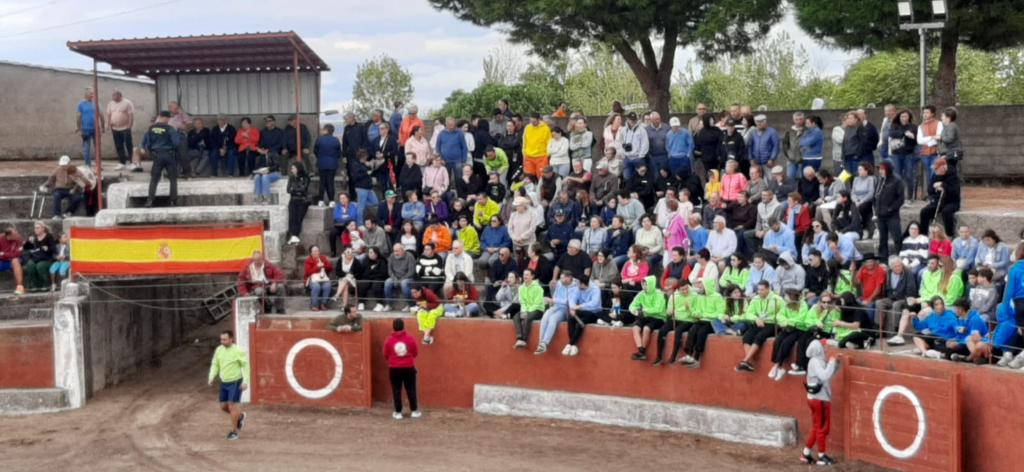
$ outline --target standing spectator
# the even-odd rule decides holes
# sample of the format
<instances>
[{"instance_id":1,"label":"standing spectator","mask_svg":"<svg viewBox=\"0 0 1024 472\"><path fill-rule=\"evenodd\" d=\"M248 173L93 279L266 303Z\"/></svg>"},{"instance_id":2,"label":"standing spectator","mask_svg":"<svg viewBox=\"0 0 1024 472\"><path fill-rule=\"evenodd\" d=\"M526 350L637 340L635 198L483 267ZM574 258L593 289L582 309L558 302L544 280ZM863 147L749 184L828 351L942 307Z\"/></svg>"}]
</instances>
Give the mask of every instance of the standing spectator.
<instances>
[{"instance_id":1,"label":"standing spectator","mask_svg":"<svg viewBox=\"0 0 1024 472\"><path fill-rule=\"evenodd\" d=\"M0 236L0 272L12 272L16 286L14 292L15 297L25 294L23 273L22 260L24 242L17 230L14 226L8 226Z\"/></svg>"},{"instance_id":2,"label":"standing spectator","mask_svg":"<svg viewBox=\"0 0 1024 472\"><path fill-rule=\"evenodd\" d=\"M860 162L866 162L874 165L874 153L878 146L879 138L879 133L877 128L874 124L870 122L868 115L864 109L857 109L857 115L865 132L863 147Z\"/></svg>"},{"instance_id":3,"label":"standing spectator","mask_svg":"<svg viewBox=\"0 0 1024 472\"><path fill-rule=\"evenodd\" d=\"M287 244L298 244L303 220L308 210L310 203L308 196L309 178L305 171L305 167L299 162L293 162L289 167L289 178L287 184L287 191L290 196L288 208L289 220L288 234L290 237Z\"/></svg>"},{"instance_id":4,"label":"standing spectator","mask_svg":"<svg viewBox=\"0 0 1024 472\"><path fill-rule=\"evenodd\" d=\"M405 331L405 325L403 319L397 318L392 321L393 331L386 341L384 347L384 355L389 367L389 376L394 406L393 419L398 420L403 419L403 407L401 392L404 387L408 400L412 418L420 418L422 414L418 408L415 360L418 355L418 346L414 338Z\"/></svg>"},{"instance_id":5,"label":"standing spectator","mask_svg":"<svg viewBox=\"0 0 1024 472\"><path fill-rule=\"evenodd\" d=\"M525 197L516 197L513 203L515 209L509 217L508 223L507 227L515 249L519 251L536 242L536 229L539 225L541 221L535 212L531 210L530 200Z\"/></svg>"},{"instance_id":6,"label":"standing spectator","mask_svg":"<svg viewBox=\"0 0 1024 472\"><path fill-rule=\"evenodd\" d=\"M58 243L51 233L49 227L41 221L36 221L33 226L33 233L24 244L21 250L27 262L24 271L27 279L29 292L43 292L50 288L49 270L57 255Z\"/></svg>"},{"instance_id":7,"label":"standing spectator","mask_svg":"<svg viewBox=\"0 0 1024 472\"><path fill-rule=\"evenodd\" d=\"M785 133L781 141L781 155L786 162L785 166L787 170L786 175L792 179L799 179L803 160L803 149L801 142L808 131L805 125L806 120L803 112L798 112L793 113L792 118L793 124Z\"/></svg>"},{"instance_id":8,"label":"standing spectator","mask_svg":"<svg viewBox=\"0 0 1024 472\"><path fill-rule=\"evenodd\" d=\"M846 129L844 124L845 120L843 116L840 116L839 123L831 130L832 152L832 160L833 164L832 171L837 177L844 168L843 163L844 152L843 145L845 141Z\"/></svg>"},{"instance_id":9,"label":"standing spectator","mask_svg":"<svg viewBox=\"0 0 1024 472\"><path fill-rule=\"evenodd\" d=\"M152 158L153 162L147 200L145 205L148 209L153 206L153 202L158 184L164 171L167 173L170 183L170 206L176 205L177 193L178 163L176 157L181 141L181 134L168 124L172 114L168 111L164 110L159 113L157 120L149 129L144 137L142 146Z\"/></svg>"},{"instance_id":10,"label":"standing spectator","mask_svg":"<svg viewBox=\"0 0 1024 472\"><path fill-rule=\"evenodd\" d=\"M251 260L243 267L238 276L238 291L239 297L255 296L261 299L261 305L265 312L270 312L271 302L277 314L285 314L284 298L285 294L285 275L278 267L265 259L261 251L254 251Z\"/></svg>"},{"instance_id":11,"label":"standing spectator","mask_svg":"<svg viewBox=\"0 0 1024 472\"><path fill-rule=\"evenodd\" d=\"M298 149L298 144L296 141L297 135L294 115L289 115L287 119L287 124L283 131L284 135L285 145L282 151L282 155L292 159L308 159L310 153L310 149L313 145L311 135L307 126L303 123L299 122L299 139L301 139L301 153Z\"/></svg>"},{"instance_id":12,"label":"standing spectator","mask_svg":"<svg viewBox=\"0 0 1024 472\"><path fill-rule=\"evenodd\" d=\"M915 153L917 142L916 134L917 128L913 121L913 114L908 110L904 109L899 112L895 119L890 125L886 148L891 160L895 166L896 171L900 176L906 186L906 196L909 201L914 201L917 196L917 169L921 160Z\"/></svg>"},{"instance_id":13,"label":"standing spectator","mask_svg":"<svg viewBox=\"0 0 1024 472\"><path fill-rule=\"evenodd\" d=\"M341 309L341 314L334 317L327 325L328 330L337 333L357 333L363 331L363 317L357 308L351 305L347 305Z\"/></svg>"},{"instance_id":14,"label":"standing spectator","mask_svg":"<svg viewBox=\"0 0 1024 472\"><path fill-rule=\"evenodd\" d=\"M891 160L889 149L889 138L892 128L893 123L897 120L897 111L894 104L884 104L883 111L884 117L879 132L880 137L878 143L877 148L883 161L887 161Z\"/></svg>"},{"instance_id":15,"label":"standing spectator","mask_svg":"<svg viewBox=\"0 0 1024 472\"><path fill-rule=\"evenodd\" d=\"M522 153L524 161L524 172L540 178L542 170L549 165L548 145L552 138L552 131L546 123L542 121L539 113L533 113L530 117L530 124L524 128L522 139Z\"/></svg>"},{"instance_id":16,"label":"standing spectator","mask_svg":"<svg viewBox=\"0 0 1024 472\"><path fill-rule=\"evenodd\" d=\"M400 129L403 119L402 108L404 104L400 101L394 101L393 104L392 112L388 120L389 127L396 135L400 133Z\"/></svg>"},{"instance_id":17,"label":"standing spectator","mask_svg":"<svg viewBox=\"0 0 1024 472\"><path fill-rule=\"evenodd\" d=\"M316 199L320 207L328 204L333 208L336 191L335 186L335 176L339 167L342 149L341 141L334 135L335 127L331 124L325 124L313 147L313 152L317 159L317 165L319 177L319 189Z\"/></svg>"},{"instance_id":18,"label":"standing spectator","mask_svg":"<svg viewBox=\"0 0 1024 472\"><path fill-rule=\"evenodd\" d=\"M412 136L416 135L417 130L425 130L425 124L418 116L418 108L415 104L410 104L407 109L407 115L401 122L399 129L399 146L407 146L407 142ZM425 142L425 138L421 135L418 137ZM407 148L405 152L414 152Z\"/></svg>"},{"instance_id":19,"label":"standing spectator","mask_svg":"<svg viewBox=\"0 0 1024 472\"><path fill-rule=\"evenodd\" d=\"M551 138L548 143L547 154L549 157L549 164L557 174L564 178L569 175L571 168L571 161L569 153L569 140L565 137L565 133L563 129L556 126L551 131Z\"/></svg>"},{"instance_id":20,"label":"standing spectator","mask_svg":"<svg viewBox=\"0 0 1024 472\"><path fill-rule=\"evenodd\" d=\"M402 244L397 243L392 247L393 251L391 255L388 259L388 277L384 283L384 295L387 299L392 301L397 299L394 293L396 285L401 289L403 297L407 300L412 298L411 287L417 273L417 260L406 249ZM387 306L387 310L392 310L394 306L393 302Z\"/></svg>"},{"instance_id":21,"label":"standing spectator","mask_svg":"<svg viewBox=\"0 0 1024 472\"><path fill-rule=\"evenodd\" d=\"M749 158L752 164L756 164L770 168L775 166L780 152L780 140L777 131L773 128L768 126L767 117L763 115L758 115L754 118L756 129L753 133L751 143L749 147Z\"/></svg>"},{"instance_id":22,"label":"standing spectator","mask_svg":"<svg viewBox=\"0 0 1024 472\"><path fill-rule=\"evenodd\" d=\"M944 158L953 165L958 175L961 171L960 164L964 156L963 146L960 137L959 129L956 123L957 115L957 110L951 107L943 110L941 121L943 126L940 134L939 151L940 157Z\"/></svg>"},{"instance_id":23,"label":"standing spectator","mask_svg":"<svg viewBox=\"0 0 1024 472\"><path fill-rule=\"evenodd\" d=\"M844 128L844 136L842 144L843 162L844 169L850 174L856 174L858 165L865 153L865 149L870 149L873 144L868 141L867 129L863 126L857 113L852 111L845 114L843 122Z\"/></svg>"},{"instance_id":24,"label":"standing spectator","mask_svg":"<svg viewBox=\"0 0 1024 472\"><path fill-rule=\"evenodd\" d=\"M703 183L708 170L720 168L720 158L719 154L722 152L723 134L719 128L714 125L711 114L705 114L702 118L702 127L694 136L694 145L693 172Z\"/></svg>"},{"instance_id":25,"label":"standing spectator","mask_svg":"<svg viewBox=\"0 0 1024 472\"><path fill-rule=\"evenodd\" d=\"M76 113L76 134L80 135L82 139L82 150L85 163L87 167L92 167L92 153L95 143L97 124L96 122L98 118L100 129L104 128L103 117L98 115L94 99L95 98L94 91L90 88L85 89L84 96L77 106Z\"/></svg>"},{"instance_id":26,"label":"standing spectator","mask_svg":"<svg viewBox=\"0 0 1024 472\"><path fill-rule=\"evenodd\" d=\"M320 253L319 247L314 245L310 247L309 257L306 258L304 265L304 282L306 287L309 288L311 295L310 307L312 311L323 311L327 309L327 302L330 297L331 291L331 281L329 275L333 270L333 266L330 259Z\"/></svg>"},{"instance_id":27,"label":"standing spectator","mask_svg":"<svg viewBox=\"0 0 1024 472\"><path fill-rule=\"evenodd\" d=\"M256 160L257 152L260 140L260 132L257 128L253 127L249 117L243 117L240 122L240 128L235 137L235 142L238 148L239 156L239 172L242 177L249 176L256 168ZM331 198L333 201L333 194Z\"/></svg>"},{"instance_id":28,"label":"standing spectator","mask_svg":"<svg viewBox=\"0 0 1024 472\"><path fill-rule=\"evenodd\" d=\"M900 178L893 170L893 165L889 162L884 162L879 165L878 183L874 191L874 202L879 234L879 254L882 259L889 259L889 239L891 238L895 248L893 252L898 254L901 249L900 227L901 229L900 212L905 200L904 184Z\"/></svg>"},{"instance_id":29,"label":"standing spectator","mask_svg":"<svg viewBox=\"0 0 1024 472\"><path fill-rule=\"evenodd\" d=\"M585 118L581 117L571 121L571 126L569 138L569 151L572 162L586 162L591 161L592 155L592 149L594 142L593 134L589 129Z\"/></svg>"},{"instance_id":30,"label":"standing spectator","mask_svg":"<svg viewBox=\"0 0 1024 472\"><path fill-rule=\"evenodd\" d=\"M823 158L824 134L822 129L823 125L822 119L818 116L813 115L807 118L805 131L799 139L799 147L801 154L802 162L801 166L810 167L817 171L821 168Z\"/></svg>"},{"instance_id":31,"label":"standing spectator","mask_svg":"<svg viewBox=\"0 0 1024 472\"><path fill-rule=\"evenodd\" d=\"M650 123L646 128L649 144L649 163L653 174L659 174L661 169L669 169L669 153L667 143L668 132L670 131L670 126L665 124L657 111L650 114Z\"/></svg>"},{"instance_id":32,"label":"standing spectator","mask_svg":"<svg viewBox=\"0 0 1024 472\"><path fill-rule=\"evenodd\" d=\"M55 250L54 260L49 269L51 285L50 292L55 292L60 282L68 277L70 270L70 250L69 235L63 232L60 236L56 251Z\"/></svg>"},{"instance_id":33,"label":"standing spectator","mask_svg":"<svg viewBox=\"0 0 1024 472\"><path fill-rule=\"evenodd\" d=\"M505 124L505 133L498 139L498 147L504 151L509 161L510 169L514 169L523 164L523 158L522 154L523 146L523 130L518 129L514 123L510 121ZM507 181L511 182L513 175L517 172L514 172L507 176Z\"/></svg>"},{"instance_id":34,"label":"standing spectator","mask_svg":"<svg viewBox=\"0 0 1024 472\"><path fill-rule=\"evenodd\" d=\"M850 194L853 202L859 214L862 230L866 232L867 237L871 237L871 224L874 205L874 199L877 187L872 163L861 161L857 167L857 175L854 179Z\"/></svg>"},{"instance_id":35,"label":"standing spectator","mask_svg":"<svg viewBox=\"0 0 1024 472\"><path fill-rule=\"evenodd\" d=\"M432 153L430 144L425 135L425 128L422 126L414 126L411 131L411 135L406 138L404 142L404 147L406 155L406 166L410 166L415 165L421 167L426 167L430 164Z\"/></svg>"},{"instance_id":36,"label":"standing spectator","mask_svg":"<svg viewBox=\"0 0 1024 472\"><path fill-rule=\"evenodd\" d=\"M807 464L830 465L834 464L835 460L828 456L826 452L827 442L831 421L832 380L838 370L839 365L834 357L826 362L824 349L820 340L813 340L806 349L806 355L809 360L807 372L806 386L808 403L812 413L812 430L805 444L801 460ZM816 462L812 454L816 445L818 450L818 458Z\"/></svg>"},{"instance_id":37,"label":"standing spectator","mask_svg":"<svg viewBox=\"0 0 1024 472\"><path fill-rule=\"evenodd\" d=\"M171 114L171 117L168 123L172 127L182 133L186 132L187 127L192 121L191 116L183 110L179 103L179 102L173 100L168 102L168 109Z\"/></svg>"},{"instance_id":38,"label":"standing spectator","mask_svg":"<svg viewBox=\"0 0 1024 472\"><path fill-rule=\"evenodd\" d=\"M625 165L623 173L624 178L629 179L635 175L638 167L642 165L646 165L646 158L649 152L649 139L647 131L638 118L635 112L631 112L627 115L626 128L624 131L623 142Z\"/></svg>"},{"instance_id":39,"label":"standing spectator","mask_svg":"<svg viewBox=\"0 0 1024 472\"><path fill-rule=\"evenodd\" d=\"M366 215L367 208L376 208L380 203L376 193L373 187L373 180L370 174L369 150L361 149L356 153L357 161L349 163L349 175L350 179L349 184L356 194L358 213L361 216Z\"/></svg>"},{"instance_id":40,"label":"standing spectator","mask_svg":"<svg viewBox=\"0 0 1024 472\"><path fill-rule=\"evenodd\" d=\"M220 176L222 169L225 176L237 176L238 162L238 146L236 143L237 132L234 126L231 125L225 115L221 114L216 117L217 125L210 130L209 140L211 148L210 152L211 170L214 177ZM332 196L329 200L333 200Z\"/></svg>"},{"instance_id":41,"label":"standing spectator","mask_svg":"<svg viewBox=\"0 0 1024 472\"><path fill-rule=\"evenodd\" d=\"M112 101L108 102L106 109L106 119L113 138L115 150L118 156L119 163L115 170L121 170L127 167L133 150L132 137L132 129L134 122L134 107L131 101L123 97L122 91L115 89L112 94Z\"/></svg>"},{"instance_id":42,"label":"standing spectator","mask_svg":"<svg viewBox=\"0 0 1024 472\"><path fill-rule=\"evenodd\" d=\"M917 130L917 143L921 146L920 153L921 158L925 167L925 171L928 177L925 180L926 186L933 180L936 173L935 162L939 155L939 147L942 142L943 123L936 116L936 107L932 105L926 105L922 111L922 122ZM931 190L926 187L930 195Z\"/></svg>"},{"instance_id":43,"label":"standing spectator","mask_svg":"<svg viewBox=\"0 0 1024 472\"><path fill-rule=\"evenodd\" d=\"M684 169L692 169L692 155L694 147L693 137L689 130L681 127L681 120L677 117L673 117L669 120L670 128L666 133L665 141L668 158L668 164L673 174L678 174Z\"/></svg>"},{"instance_id":44,"label":"standing spectator","mask_svg":"<svg viewBox=\"0 0 1024 472\"><path fill-rule=\"evenodd\" d=\"M935 160L935 174L930 187L928 188L929 202L925 207L920 210L920 219L922 227L928 227L933 219L941 215L943 226L947 234L953 234L955 227L956 214L959 210L961 201L960 190L961 185L955 170L951 169L945 159Z\"/></svg>"}]
</instances>

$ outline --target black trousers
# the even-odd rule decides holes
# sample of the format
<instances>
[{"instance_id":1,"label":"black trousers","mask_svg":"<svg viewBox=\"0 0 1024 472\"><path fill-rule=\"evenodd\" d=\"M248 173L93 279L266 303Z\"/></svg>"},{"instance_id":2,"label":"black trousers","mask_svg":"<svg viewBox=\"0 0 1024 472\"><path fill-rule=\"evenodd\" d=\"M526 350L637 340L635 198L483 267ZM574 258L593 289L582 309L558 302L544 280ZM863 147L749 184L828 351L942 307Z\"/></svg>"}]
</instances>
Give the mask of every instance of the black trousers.
<instances>
[{"instance_id":1,"label":"black trousers","mask_svg":"<svg viewBox=\"0 0 1024 472\"><path fill-rule=\"evenodd\" d=\"M531 331L533 322L539 319L543 316L543 312L540 311L526 312L521 311L514 315L512 319L515 328L517 340L527 340Z\"/></svg>"},{"instance_id":2,"label":"black trousers","mask_svg":"<svg viewBox=\"0 0 1024 472\"><path fill-rule=\"evenodd\" d=\"M334 178L337 171L336 169L332 170L319 170L319 191L316 199L325 203L328 204L333 201L337 196L335 188L335 182Z\"/></svg>"},{"instance_id":3,"label":"black trousers","mask_svg":"<svg viewBox=\"0 0 1024 472\"><path fill-rule=\"evenodd\" d=\"M794 328L786 328L777 335L773 346L772 361L776 364L783 364L789 357L795 347L805 332Z\"/></svg>"},{"instance_id":4,"label":"black trousers","mask_svg":"<svg viewBox=\"0 0 1024 472\"><path fill-rule=\"evenodd\" d=\"M123 165L128 163L132 155L133 144L132 139L131 129L126 129L124 130L112 130L114 145L119 161L119 163Z\"/></svg>"},{"instance_id":5,"label":"black trousers","mask_svg":"<svg viewBox=\"0 0 1024 472\"><path fill-rule=\"evenodd\" d=\"M683 352L697 360L699 360L705 350L706 342L710 334L714 332L714 327L710 322L704 321L694 322L687 335L686 344Z\"/></svg>"},{"instance_id":6,"label":"black trousers","mask_svg":"<svg viewBox=\"0 0 1024 472\"><path fill-rule=\"evenodd\" d=\"M394 407L394 412L401 413L403 408L403 404L401 394L403 386L407 395L411 412L418 410L417 388L416 384L417 370L413 367L407 368L389 368L389 374L393 397Z\"/></svg>"},{"instance_id":7,"label":"black trousers","mask_svg":"<svg viewBox=\"0 0 1024 472\"><path fill-rule=\"evenodd\" d=\"M890 254L889 245L889 239L891 238L893 242L893 254L898 254L901 249L901 224L899 212L889 216L878 216L877 220L879 235L879 256L882 262L886 263Z\"/></svg>"},{"instance_id":8,"label":"black trousers","mask_svg":"<svg viewBox=\"0 0 1024 472\"><path fill-rule=\"evenodd\" d=\"M844 347L847 343L859 346L859 347L863 348L866 342L873 338L871 335L864 331L859 331L852 333L842 340L839 341L840 347Z\"/></svg>"},{"instance_id":9,"label":"black trousers","mask_svg":"<svg viewBox=\"0 0 1024 472\"><path fill-rule=\"evenodd\" d=\"M569 345L577 345L579 341L584 333L586 324L592 324L597 322L597 320L601 319L610 324L611 319L608 315L606 310L601 310L592 312L579 310L577 314L582 323L578 322L575 317L569 316L567 321L568 325L569 341Z\"/></svg>"},{"instance_id":10,"label":"black trousers","mask_svg":"<svg viewBox=\"0 0 1024 472\"><path fill-rule=\"evenodd\" d=\"M383 295L384 280L364 280L357 282L357 289L359 301L364 303L368 303L372 300L383 304L386 300Z\"/></svg>"},{"instance_id":11,"label":"black trousers","mask_svg":"<svg viewBox=\"0 0 1024 472\"><path fill-rule=\"evenodd\" d=\"M153 159L153 164L151 172L151 177L148 192L148 197L151 201L154 198L158 184L161 178L162 173L166 170L170 183L170 201L175 204L177 195L178 164L172 151L155 151Z\"/></svg>"},{"instance_id":12,"label":"black trousers","mask_svg":"<svg viewBox=\"0 0 1024 472\"><path fill-rule=\"evenodd\" d=\"M332 257L337 257L337 247L339 240L341 234L346 231L345 227L336 225L330 230L329 239L329 243Z\"/></svg>"},{"instance_id":13,"label":"black trousers","mask_svg":"<svg viewBox=\"0 0 1024 472\"><path fill-rule=\"evenodd\" d=\"M743 335L742 337L744 345L753 345L762 346L770 338L775 336L776 324L767 323L762 327L759 328L755 323L750 323L750 325Z\"/></svg>"},{"instance_id":14,"label":"black trousers","mask_svg":"<svg viewBox=\"0 0 1024 472\"><path fill-rule=\"evenodd\" d=\"M657 348L657 359L662 359L662 355L666 341L667 336L669 332L673 332L673 341L674 343L672 353L668 360L672 361L675 360L679 352L682 348L683 335L687 333L694 323L675 320L675 322L669 321L665 322L658 331Z\"/></svg>"},{"instance_id":15,"label":"black trousers","mask_svg":"<svg viewBox=\"0 0 1024 472\"><path fill-rule=\"evenodd\" d=\"M959 210L959 205L948 204L940 208L939 212L946 234L950 236L956 234L956 214ZM937 204L933 201L923 208L920 212L919 217L921 228L926 231L929 227L934 218L935 220Z\"/></svg>"},{"instance_id":16,"label":"black trousers","mask_svg":"<svg viewBox=\"0 0 1024 472\"><path fill-rule=\"evenodd\" d=\"M797 366L802 370L806 371L809 361L809 359L806 353L807 348L813 340L820 337L823 341L827 336L816 328L813 329L805 332L800 338L797 343Z\"/></svg>"},{"instance_id":17,"label":"black trousers","mask_svg":"<svg viewBox=\"0 0 1024 472\"><path fill-rule=\"evenodd\" d=\"M289 215L288 236L299 236L301 232L302 224L304 218L308 210L309 202L305 199L292 197L289 202L288 211Z\"/></svg>"}]
</instances>

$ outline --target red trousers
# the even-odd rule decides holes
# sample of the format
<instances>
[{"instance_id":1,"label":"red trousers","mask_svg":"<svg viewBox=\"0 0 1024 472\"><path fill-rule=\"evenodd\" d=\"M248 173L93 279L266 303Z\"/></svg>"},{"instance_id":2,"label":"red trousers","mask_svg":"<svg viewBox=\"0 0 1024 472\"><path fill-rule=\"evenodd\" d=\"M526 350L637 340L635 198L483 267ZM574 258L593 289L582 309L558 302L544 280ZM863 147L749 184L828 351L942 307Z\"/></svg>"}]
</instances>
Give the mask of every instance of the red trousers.
<instances>
[{"instance_id":1,"label":"red trousers","mask_svg":"<svg viewBox=\"0 0 1024 472\"><path fill-rule=\"evenodd\" d=\"M812 415L812 428L806 443L807 449L813 449L817 443L819 455L826 452L827 437L830 429L831 409L831 403L823 400L810 400L809 398L808 402Z\"/></svg>"}]
</instances>

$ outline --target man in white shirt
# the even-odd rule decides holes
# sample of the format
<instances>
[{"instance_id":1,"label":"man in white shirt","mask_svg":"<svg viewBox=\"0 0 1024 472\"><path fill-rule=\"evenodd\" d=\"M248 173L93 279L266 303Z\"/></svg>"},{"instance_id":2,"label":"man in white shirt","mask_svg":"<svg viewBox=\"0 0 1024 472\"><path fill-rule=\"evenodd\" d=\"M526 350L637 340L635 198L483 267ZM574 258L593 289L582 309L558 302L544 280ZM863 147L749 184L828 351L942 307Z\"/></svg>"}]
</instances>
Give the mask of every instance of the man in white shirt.
<instances>
[{"instance_id":1,"label":"man in white shirt","mask_svg":"<svg viewBox=\"0 0 1024 472\"><path fill-rule=\"evenodd\" d=\"M456 274L462 272L468 277L470 283L474 282L474 262L472 256L465 252L463 244L459 239L452 242L452 250L447 256L444 269L445 279L443 290L446 291L453 286L454 279Z\"/></svg>"},{"instance_id":2,"label":"man in white shirt","mask_svg":"<svg viewBox=\"0 0 1024 472\"><path fill-rule=\"evenodd\" d=\"M119 161L116 170L124 169L128 164L133 152L133 145L131 132L134 121L134 107L132 102L124 97L121 91L115 89L112 94L112 100L107 105L106 112L108 128L112 133L115 148Z\"/></svg>"},{"instance_id":3,"label":"man in white shirt","mask_svg":"<svg viewBox=\"0 0 1024 472\"><path fill-rule=\"evenodd\" d=\"M737 237L735 231L726 227L726 217L719 215L713 219L713 229L709 234L706 248L710 251L711 261L721 266L736 252L737 246Z\"/></svg>"}]
</instances>

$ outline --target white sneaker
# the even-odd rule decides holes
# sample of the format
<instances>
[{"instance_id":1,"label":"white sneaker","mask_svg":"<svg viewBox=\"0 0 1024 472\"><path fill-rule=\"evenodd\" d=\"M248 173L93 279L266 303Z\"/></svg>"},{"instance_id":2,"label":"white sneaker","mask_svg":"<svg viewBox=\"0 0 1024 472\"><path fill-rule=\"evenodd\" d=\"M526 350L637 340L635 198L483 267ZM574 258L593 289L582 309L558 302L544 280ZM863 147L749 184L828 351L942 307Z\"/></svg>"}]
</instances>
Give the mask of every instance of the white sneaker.
<instances>
[{"instance_id":1,"label":"white sneaker","mask_svg":"<svg viewBox=\"0 0 1024 472\"><path fill-rule=\"evenodd\" d=\"M547 344L543 343L540 343L537 348L534 354L537 355L543 355L547 350Z\"/></svg>"},{"instance_id":2,"label":"white sneaker","mask_svg":"<svg viewBox=\"0 0 1024 472\"><path fill-rule=\"evenodd\" d=\"M617 328L625 326L624 325L624 323L622 321L616 320L617 321L613 321L612 326L613 327Z\"/></svg>"},{"instance_id":3,"label":"white sneaker","mask_svg":"<svg viewBox=\"0 0 1024 472\"><path fill-rule=\"evenodd\" d=\"M117 171L125 169L125 165L123 164L119 164L113 168Z\"/></svg>"},{"instance_id":4,"label":"white sneaker","mask_svg":"<svg viewBox=\"0 0 1024 472\"><path fill-rule=\"evenodd\" d=\"M300 239L296 236L292 236L288 241L288 243L286 244L293 245L297 245L300 241Z\"/></svg>"},{"instance_id":5,"label":"white sneaker","mask_svg":"<svg viewBox=\"0 0 1024 472\"><path fill-rule=\"evenodd\" d=\"M319 201L317 204L318 207L322 208L326 206L324 202L323 201Z\"/></svg>"},{"instance_id":6,"label":"white sneaker","mask_svg":"<svg viewBox=\"0 0 1024 472\"><path fill-rule=\"evenodd\" d=\"M566 356L568 356L571 350L571 345L566 345L561 352L561 355Z\"/></svg>"},{"instance_id":7,"label":"white sneaker","mask_svg":"<svg viewBox=\"0 0 1024 472\"><path fill-rule=\"evenodd\" d=\"M521 340L517 340L514 345L514 349L523 349L527 347L527 345L526 341Z\"/></svg>"},{"instance_id":8,"label":"white sneaker","mask_svg":"<svg viewBox=\"0 0 1024 472\"><path fill-rule=\"evenodd\" d=\"M404 418L402 413L396 412L395 411L392 415L393 419L396 420L401 420Z\"/></svg>"},{"instance_id":9,"label":"white sneaker","mask_svg":"<svg viewBox=\"0 0 1024 472\"><path fill-rule=\"evenodd\" d=\"M572 345L570 350L569 352L569 356L577 356L579 353L580 352L578 347L574 345Z\"/></svg>"},{"instance_id":10,"label":"white sneaker","mask_svg":"<svg viewBox=\"0 0 1024 472\"><path fill-rule=\"evenodd\" d=\"M838 341L837 341L834 339L828 339L826 342L827 345L831 347L838 347Z\"/></svg>"},{"instance_id":11,"label":"white sneaker","mask_svg":"<svg viewBox=\"0 0 1024 472\"><path fill-rule=\"evenodd\" d=\"M696 363L696 360L690 355L686 355L681 361L681 363L688 365L692 365L692 364Z\"/></svg>"},{"instance_id":12,"label":"white sneaker","mask_svg":"<svg viewBox=\"0 0 1024 472\"><path fill-rule=\"evenodd\" d=\"M605 321L602 319L598 319L596 323L599 326L608 326L609 324Z\"/></svg>"},{"instance_id":13,"label":"white sneaker","mask_svg":"<svg viewBox=\"0 0 1024 472\"><path fill-rule=\"evenodd\" d=\"M376 312L380 312L385 311L385 308L383 304L378 303L374 306L373 311Z\"/></svg>"},{"instance_id":14,"label":"white sneaker","mask_svg":"<svg viewBox=\"0 0 1024 472\"><path fill-rule=\"evenodd\" d=\"M1024 350L1023 352L1014 357L1008 364L1009 368L1018 369L1024 366Z\"/></svg>"},{"instance_id":15,"label":"white sneaker","mask_svg":"<svg viewBox=\"0 0 1024 472\"><path fill-rule=\"evenodd\" d=\"M775 365L774 364L772 368L768 374L768 378L773 379L773 381L776 377L779 370L779 367Z\"/></svg>"},{"instance_id":16,"label":"white sneaker","mask_svg":"<svg viewBox=\"0 0 1024 472\"><path fill-rule=\"evenodd\" d=\"M414 305L409 306L408 309L409 312L415 312L418 310L418 306Z\"/></svg>"},{"instance_id":17,"label":"white sneaker","mask_svg":"<svg viewBox=\"0 0 1024 472\"><path fill-rule=\"evenodd\" d=\"M924 357L932 359L941 359L942 357L941 353L938 351L933 349L929 349L924 353Z\"/></svg>"},{"instance_id":18,"label":"white sneaker","mask_svg":"<svg viewBox=\"0 0 1024 472\"><path fill-rule=\"evenodd\" d=\"M365 306L364 303L359 303L358 306L358 310L362 311L365 310Z\"/></svg>"},{"instance_id":19,"label":"white sneaker","mask_svg":"<svg viewBox=\"0 0 1024 472\"><path fill-rule=\"evenodd\" d=\"M1013 359L1013 357L1012 353L1008 352L1004 352L1002 356L998 362L997 365L1001 367L1005 367L1008 366Z\"/></svg>"},{"instance_id":20,"label":"white sneaker","mask_svg":"<svg viewBox=\"0 0 1024 472\"><path fill-rule=\"evenodd\" d=\"M920 355L923 354L923 351L919 348L916 347L911 350L912 354L916 355Z\"/></svg>"},{"instance_id":21,"label":"white sneaker","mask_svg":"<svg viewBox=\"0 0 1024 472\"><path fill-rule=\"evenodd\" d=\"M419 410L414 410L416 411L412 411L410 415L411 418L416 419L421 418L422 414Z\"/></svg>"},{"instance_id":22,"label":"white sneaker","mask_svg":"<svg viewBox=\"0 0 1024 472\"><path fill-rule=\"evenodd\" d=\"M336 202L332 201L333 202L330 202L329 206L330 208L334 208L336 206Z\"/></svg>"},{"instance_id":23,"label":"white sneaker","mask_svg":"<svg viewBox=\"0 0 1024 472\"><path fill-rule=\"evenodd\" d=\"M798 370L799 368L796 363L791 363L790 368L789 370L792 371Z\"/></svg>"},{"instance_id":24,"label":"white sneaker","mask_svg":"<svg viewBox=\"0 0 1024 472\"><path fill-rule=\"evenodd\" d=\"M773 380L777 382L781 381L785 376L787 372L785 368L779 368L777 371L775 376Z\"/></svg>"},{"instance_id":25,"label":"white sneaker","mask_svg":"<svg viewBox=\"0 0 1024 472\"><path fill-rule=\"evenodd\" d=\"M904 337L898 334L897 334L887 340L887 343L891 345L898 346L906 344L906 341Z\"/></svg>"}]
</instances>

